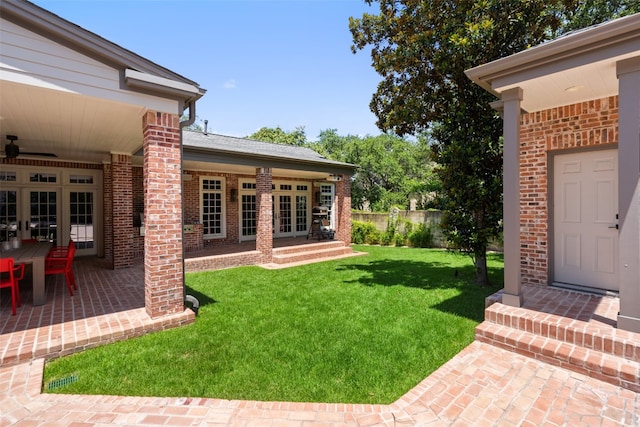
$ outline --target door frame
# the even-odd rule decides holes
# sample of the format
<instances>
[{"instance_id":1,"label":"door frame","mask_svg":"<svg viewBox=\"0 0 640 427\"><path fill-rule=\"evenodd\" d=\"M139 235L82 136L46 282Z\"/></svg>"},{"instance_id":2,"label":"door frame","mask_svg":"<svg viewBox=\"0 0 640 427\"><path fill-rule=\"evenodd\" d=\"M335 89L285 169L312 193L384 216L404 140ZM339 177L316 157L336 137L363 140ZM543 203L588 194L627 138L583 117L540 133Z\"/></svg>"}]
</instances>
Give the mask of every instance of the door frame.
<instances>
[{"instance_id":1,"label":"door frame","mask_svg":"<svg viewBox=\"0 0 640 427\"><path fill-rule=\"evenodd\" d=\"M71 224L69 207L70 203L70 193L74 191L86 192L91 191L94 195L94 210L93 214L94 228L94 244L92 249L79 249L75 254L80 255L94 255L103 256L104 252L103 225L103 169L73 168L24 165L3 165L3 174L16 172L16 181L0 181L0 189L15 190L18 196L18 218L23 228L27 219L30 223L29 191L55 191L57 195L56 208L57 243L63 245L71 239ZM40 173L55 177L54 182L31 182L31 173ZM28 238L27 233L24 228L19 233L22 239Z\"/></svg>"},{"instance_id":2,"label":"door frame","mask_svg":"<svg viewBox=\"0 0 640 427\"><path fill-rule=\"evenodd\" d=\"M555 167L556 157L562 155L567 155L610 150L618 151L618 144L605 144L607 145L574 148L561 150L547 151L547 248L548 254L547 258L548 268L547 275L548 273L547 283L554 286L571 288L580 290L581 289L591 292L604 293L611 292L603 288L569 284L555 281L556 267L555 263L556 247L555 210L554 206L556 178L554 173ZM615 207L619 210L619 206ZM617 274L619 279L619 271ZM618 157L616 152L616 159Z\"/></svg>"},{"instance_id":3,"label":"door frame","mask_svg":"<svg viewBox=\"0 0 640 427\"><path fill-rule=\"evenodd\" d=\"M313 185L312 181L301 180L273 179L271 197L272 195L273 225L272 232L274 238L307 236L311 222L311 214ZM238 231L239 241L245 241L256 240L256 236L243 236L242 231L243 217L242 195L256 195L255 178L241 178L238 182L238 198L239 202L238 213ZM278 224L279 204L279 195L287 195L291 197L291 232L285 233L281 233L275 229ZM303 195L307 196L306 217L307 230L303 231L297 231L297 221L296 196ZM291 190L282 190L280 185L291 185ZM298 186L306 186L306 190L298 190Z\"/></svg>"}]
</instances>

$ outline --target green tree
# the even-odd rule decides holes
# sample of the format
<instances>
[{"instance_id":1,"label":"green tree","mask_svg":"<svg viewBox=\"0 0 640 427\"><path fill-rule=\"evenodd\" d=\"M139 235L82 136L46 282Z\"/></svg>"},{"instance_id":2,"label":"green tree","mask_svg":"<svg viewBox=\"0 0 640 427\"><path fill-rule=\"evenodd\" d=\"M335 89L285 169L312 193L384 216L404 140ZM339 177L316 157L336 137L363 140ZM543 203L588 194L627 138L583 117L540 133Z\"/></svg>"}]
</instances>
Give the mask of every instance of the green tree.
<instances>
[{"instance_id":1,"label":"green tree","mask_svg":"<svg viewBox=\"0 0 640 427\"><path fill-rule=\"evenodd\" d=\"M287 132L279 127L273 128L263 127L256 132L246 137L258 141L277 143L286 145L303 146L307 144L306 136L304 127L296 127L292 132Z\"/></svg>"},{"instance_id":2,"label":"green tree","mask_svg":"<svg viewBox=\"0 0 640 427\"><path fill-rule=\"evenodd\" d=\"M336 129L321 131L318 141L310 145L313 149L330 158L358 165L358 169L352 178L352 207L358 209L370 209L374 211L387 211L393 206L407 207L410 194L428 187L426 183L432 176L427 152L418 144L410 140L389 134L361 137L351 135L345 136L338 135Z\"/></svg>"},{"instance_id":3,"label":"green tree","mask_svg":"<svg viewBox=\"0 0 640 427\"><path fill-rule=\"evenodd\" d=\"M482 286L487 285L486 251L490 239L497 236L500 230L501 206L501 143L502 123L497 114L489 108L492 96L472 83L463 73L466 69L515 53L554 37L575 25L586 25L598 22L602 14L613 13L602 0L589 0L587 5L581 0L478 0L472 1L430 0L365 0L367 4L380 3L379 15L365 14L359 19L351 18L349 24L353 39L353 53L370 46L373 66L382 78L370 104L380 129L401 135L424 133L430 136L433 158L440 166L435 170L442 182L442 203L446 210L443 225L445 234L454 247L470 255L476 267L476 282ZM617 14L629 13L638 8L637 0L619 1L614 8Z\"/></svg>"}]
</instances>

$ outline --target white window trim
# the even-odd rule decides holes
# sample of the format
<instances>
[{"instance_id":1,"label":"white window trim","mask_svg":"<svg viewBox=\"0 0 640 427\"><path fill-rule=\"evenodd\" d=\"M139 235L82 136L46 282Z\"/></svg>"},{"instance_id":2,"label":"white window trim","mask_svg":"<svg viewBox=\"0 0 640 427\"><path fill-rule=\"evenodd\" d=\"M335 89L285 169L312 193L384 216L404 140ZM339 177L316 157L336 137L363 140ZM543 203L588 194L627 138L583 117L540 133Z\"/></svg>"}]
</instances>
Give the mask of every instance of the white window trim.
<instances>
[{"instance_id":1,"label":"white window trim","mask_svg":"<svg viewBox=\"0 0 640 427\"><path fill-rule=\"evenodd\" d=\"M217 180L221 181L221 190L207 190L208 193L220 193L222 205L221 208L221 233L217 234L204 234L202 239L207 240L226 238L227 235L226 191L226 178L221 176L200 176L199 189L199 208L200 212L199 215L201 223L204 225L204 196L205 190L203 190L203 180Z\"/></svg>"}]
</instances>

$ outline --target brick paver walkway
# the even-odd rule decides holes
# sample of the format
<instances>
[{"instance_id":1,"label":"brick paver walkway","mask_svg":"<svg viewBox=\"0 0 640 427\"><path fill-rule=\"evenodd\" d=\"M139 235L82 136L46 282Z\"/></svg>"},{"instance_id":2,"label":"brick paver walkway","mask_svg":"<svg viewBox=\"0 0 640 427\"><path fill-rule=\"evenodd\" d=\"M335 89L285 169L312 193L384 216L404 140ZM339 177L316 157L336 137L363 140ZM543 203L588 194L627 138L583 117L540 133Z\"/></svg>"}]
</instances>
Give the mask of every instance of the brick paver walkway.
<instances>
[{"instance_id":1,"label":"brick paver walkway","mask_svg":"<svg viewBox=\"0 0 640 427\"><path fill-rule=\"evenodd\" d=\"M262 402L191 398L167 398L92 396L40 394L43 366L42 359L0 369L0 426L70 426L109 425L132 426L140 425L261 426L319 427L358 426L572 426L640 426L640 395L636 393L482 343L475 342L392 405L368 405Z\"/></svg>"},{"instance_id":2,"label":"brick paver walkway","mask_svg":"<svg viewBox=\"0 0 640 427\"><path fill-rule=\"evenodd\" d=\"M19 316L11 316L8 304L3 299L0 311L0 426L144 426L156 425L328 427L351 426L640 426L640 394L593 378L485 343L476 341L394 403L386 405L263 402L192 398L92 396L41 394L44 355L59 355L80 348L146 332L133 318L145 323L141 266L115 271L103 269L99 261L82 260L75 264L80 287L78 294L69 298L63 283L47 283L47 305L32 307L27 289L23 294L24 303ZM529 290L525 302L540 312L564 316L565 302L577 300L582 309L576 316L591 328L615 328L615 298L594 299L576 294L546 295L544 291ZM149 328L165 327L151 322ZM177 322L189 321L188 316Z\"/></svg>"}]
</instances>

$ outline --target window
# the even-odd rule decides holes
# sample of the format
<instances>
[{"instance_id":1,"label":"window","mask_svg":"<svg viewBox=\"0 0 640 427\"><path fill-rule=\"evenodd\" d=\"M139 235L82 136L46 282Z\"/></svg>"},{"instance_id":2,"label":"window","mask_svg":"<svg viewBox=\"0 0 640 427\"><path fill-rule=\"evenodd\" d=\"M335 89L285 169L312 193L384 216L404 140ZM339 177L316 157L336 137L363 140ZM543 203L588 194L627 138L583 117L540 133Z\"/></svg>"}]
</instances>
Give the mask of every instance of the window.
<instances>
[{"instance_id":1,"label":"window","mask_svg":"<svg viewBox=\"0 0 640 427\"><path fill-rule=\"evenodd\" d=\"M94 247L94 194L92 191L82 192L74 192L69 192L69 206L70 214L71 238L79 249L86 249Z\"/></svg>"},{"instance_id":2,"label":"window","mask_svg":"<svg viewBox=\"0 0 640 427\"><path fill-rule=\"evenodd\" d=\"M320 187L319 201L319 205L323 206L328 208L328 213L332 228L335 228L335 221L333 213L334 195L334 184L322 184Z\"/></svg>"},{"instance_id":3,"label":"window","mask_svg":"<svg viewBox=\"0 0 640 427\"><path fill-rule=\"evenodd\" d=\"M296 195L296 232L306 232L308 229L308 225L307 220L308 216L307 195Z\"/></svg>"},{"instance_id":4,"label":"window","mask_svg":"<svg viewBox=\"0 0 640 427\"><path fill-rule=\"evenodd\" d=\"M17 176L16 172L12 172L2 171L4 172L0 172L0 181L9 182L16 182L17 180Z\"/></svg>"},{"instance_id":5,"label":"window","mask_svg":"<svg viewBox=\"0 0 640 427\"><path fill-rule=\"evenodd\" d=\"M69 178L69 183L72 184L92 184L94 183L94 179L93 175L70 175Z\"/></svg>"},{"instance_id":6,"label":"window","mask_svg":"<svg viewBox=\"0 0 640 427\"><path fill-rule=\"evenodd\" d=\"M242 194L241 199L241 215L242 221L241 228L242 236L244 237L255 236L257 229L257 215L256 194Z\"/></svg>"},{"instance_id":7,"label":"window","mask_svg":"<svg viewBox=\"0 0 640 427\"><path fill-rule=\"evenodd\" d=\"M213 178L201 177L201 213L203 228L203 234L207 237L224 237L225 233L224 198L224 180L219 178Z\"/></svg>"},{"instance_id":8,"label":"window","mask_svg":"<svg viewBox=\"0 0 640 427\"><path fill-rule=\"evenodd\" d=\"M29 181L33 183L56 183L57 181L57 174L53 173L30 173L30 176Z\"/></svg>"}]
</instances>

